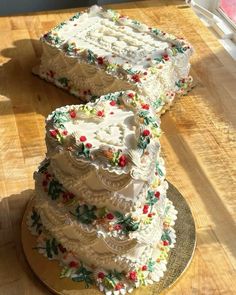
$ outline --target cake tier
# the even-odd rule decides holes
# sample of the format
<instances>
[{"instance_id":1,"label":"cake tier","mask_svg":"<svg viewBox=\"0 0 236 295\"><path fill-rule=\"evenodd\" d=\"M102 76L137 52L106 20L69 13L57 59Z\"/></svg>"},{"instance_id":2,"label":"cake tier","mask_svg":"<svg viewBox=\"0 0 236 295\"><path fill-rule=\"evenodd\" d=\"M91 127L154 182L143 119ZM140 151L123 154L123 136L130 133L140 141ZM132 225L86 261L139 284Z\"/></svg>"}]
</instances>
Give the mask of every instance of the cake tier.
<instances>
[{"instance_id":1,"label":"cake tier","mask_svg":"<svg viewBox=\"0 0 236 295\"><path fill-rule=\"evenodd\" d=\"M176 213L166 197L167 182L163 182L157 194L152 194L155 183L155 178L146 195L146 202L134 211L124 214L117 210L111 210L103 205L99 207L92 204L88 200L81 198L66 190L46 169L36 173L36 185L35 189L36 193L35 207L40 216L43 225L57 241L66 246L67 250L72 251L77 260L81 260L88 265L93 265L107 269L115 269L119 271L128 271L152 257L155 248L162 238L163 230L163 224L171 216L172 221L174 220L173 216Z\"/></svg>"},{"instance_id":2,"label":"cake tier","mask_svg":"<svg viewBox=\"0 0 236 295\"><path fill-rule=\"evenodd\" d=\"M88 188L101 193L105 190L114 191L119 191L123 190L126 195L134 193L134 197L142 188L144 184L149 182L153 177L155 169L155 160L159 154L160 146L159 140L160 132L160 128L159 121L156 117L150 105L146 103L143 97L131 91L119 92L100 97L93 103L89 103L85 105L75 105L63 107L56 110L47 118L46 133L47 155L51 160L52 166L55 174L60 178L66 175L66 180L63 180L63 185L70 186L83 184Z\"/></svg>"},{"instance_id":3,"label":"cake tier","mask_svg":"<svg viewBox=\"0 0 236 295\"><path fill-rule=\"evenodd\" d=\"M94 5L84 13L79 14L64 22L42 37L43 53L38 71L41 77L65 89L87 101L94 97L117 91L132 89L141 93L151 100L158 112L162 112L164 107L173 100L173 96L179 89L179 82L186 78L189 72L189 58L192 53L192 49L187 42L174 36L132 20L111 10L105 10Z\"/></svg>"}]
</instances>

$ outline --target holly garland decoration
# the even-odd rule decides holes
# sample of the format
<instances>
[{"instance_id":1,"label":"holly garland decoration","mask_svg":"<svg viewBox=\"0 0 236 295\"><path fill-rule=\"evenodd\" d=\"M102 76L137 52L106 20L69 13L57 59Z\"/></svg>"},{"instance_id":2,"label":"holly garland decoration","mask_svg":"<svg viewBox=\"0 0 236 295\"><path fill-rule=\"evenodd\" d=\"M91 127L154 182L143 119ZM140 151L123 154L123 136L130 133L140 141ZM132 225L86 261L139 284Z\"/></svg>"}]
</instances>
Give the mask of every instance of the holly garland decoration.
<instances>
[{"instance_id":1,"label":"holly garland decoration","mask_svg":"<svg viewBox=\"0 0 236 295\"><path fill-rule=\"evenodd\" d=\"M31 222L31 227L34 228L35 228L36 232L39 234L41 234L42 230L42 226L43 226L41 222L40 216L37 212L33 206L32 210L31 219L32 224Z\"/></svg>"},{"instance_id":2,"label":"holly garland decoration","mask_svg":"<svg viewBox=\"0 0 236 295\"><path fill-rule=\"evenodd\" d=\"M79 17L81 16L81 13L79 12L77 13L68 20L73 21L75 20L80 18Z\"/></svg>"},{"instance_id":3,"label":"holly garland decoration","mask_svg":"<svg viewBox=\"0 0 236 295\"><path fill-rule=\"evenodd\" d=\"M75 273L71 275L72 280L76 282L80 282L84 281L85 285L86 289L87 288L94 283L93 276L93 272L84 267L82 262L80 262L80 267L77 269Z\"/></svg>"},{"instance_id":4,"label":"holly garland decoration","mask_svg":"<svg viewBox=\"0 0 236 295\"><path fill-rule=\"evenodd\" d=\"M52 198L50 199L55 200L59 198L61 193L63 193L63 191L62 184L58 181L54 179L53 179L49 182L48 191L48 195Z\"/></svg>"},{"instance_id":5,"label":"holly garland decoration","mask_svg":"<svg viewBox=\"0 0 236 295\"><path fill-rule=\"evenodd\" d=\"M55 238L49 238L51 239L47 239L43 242L45 242L45 246L38 246L33 248L33 249L44 250L46 254L49 259L53 259L55 255L56 256L57 256L59 252L59 245L60 245L56 240Z\"/></svg>"},{"instance_id":6,"label":"holly garland decoration","mask_svg":"<svg viewBox=\"0 0 236 295\"><path fill-rule=\"evenodd\" d=\"M147 203L150 207L151 206L150 212L152 212L152 209L155 204L156 204L160 197L160 193L159 192L155 192L150 190L148 190L146 200L146 205Z\"/></svg>"},{"instance_id":7,"label":"holly garland decoration","mask_svg":"<svg viewBox=\"0 0 236 295\"><path fill-rule=\"evenodd\" d=\"M156 161L156 165L155 169L156 167L156 172L159 176L163 177L164 175L164 173L161 169L160 165L158 161Z\"/></svg>"},{"instance_id":8,"label":"holly garland decoration","mask_svg":"<svg viewBox=\"0 0 236 295\"><path fill-rule=\"evenodd\" d=\"M147 129L145 129L139 137L138 143L138 147L142 149L143 150L145 150L150 142L150 131Z\"/></svg>"},{"instance_id":9,"label":"holly garland decoration","mask_svg":"<svg viewBox=\"0 0 236 295\"><path fill-rule=\"evenodd\" d=\"M163 245L166 246L170 245L172 244L172 240L170 236L171 231L168 229L164 229L164 231L161 237L162 242L163 240Z\"/></svg>"},{"instance_id":10,"label":"holly garland decoration","mask_svg":"<svg viewBox=\"0 0 236 295\"><path fill-rule=\"evenodd\" d=\"M87 52L87 57L88 63L92 64L93 62L94 64L97 59L94 53L92 53L94 52L88 49Z\"/></svg>"},{"instance_id":11,"label":"holly garland decoration","mask_svg":"<svg viewBox=\"0 0 236 295\"><path fill-rule=\"evenodd\" d=\"M46 33L43 37L47 42L53 45L59 46L65 41L59 37L57 33L49 32L50 33Z\"/></svg>"},{"instance_id":12,"label":"holly garland decoration","mask_svg":"<svg viewBox=\"0 0 236 295\"><path fill-rule=\"evenodd\" d=\"M132 232L138 230L139 226L140 223L135 221L131 216L131 215L126 216L120 212L116 211L114 213L117 219L115 223L115 224L119 225L122 233L127 234L131 231Z\"/></svg>"},{"instance_id":13,"label":"holly garland decoration","mask_svg":"<svg viewBox=\"0 0 236 295\"><path fill-rule=\"evenodd\" d=\"M77 218L77 220L84 224L90 224L97 219L96 212L97 208L96 206L92 206L85 204L81 205L78 205L75 211L75 213L70 211L70 215L71 214Z\"/></svg>"},{"instance_id":14,"label":"holly garland decoration","mask_svg":"<svg viewBox=\"0 0 236 295\"><path fill-rule=\"evenodd\" d=\"M55 111L52 116L53 123L55 124L57 128L61 128L64 129L65 127L63 123L67 122L69 121L69 117L67 116L65 112L59 111Z\"/></svg>"},{"instance_id":15,"label":"holly garland decoration","mask_svg":"<svg viewBox=\"0 0 236 295\"><path fill-rule=\"evenodd\" d=\"M57 79L60 84L61 84L63 88L67 88L68 90L69 86L69 79L65 77L61 77Z\"/></svg>"},{"instance_id":16,"label":"holly garland decoration","mask_svg":"<svg viewBox=\"0 0 236 295\"><path fill-rule=\"evenodd\" d=\"M80 136L79 141L80 141L78 145L77 143L77 147L78 147L76 151L75 152L77 156L81 156L81 155L85 157L88 161L91 157L91 152L92 144L88 142L86 143L85 143L87 140L86 136Z\"/></svg>"}]
</instances>

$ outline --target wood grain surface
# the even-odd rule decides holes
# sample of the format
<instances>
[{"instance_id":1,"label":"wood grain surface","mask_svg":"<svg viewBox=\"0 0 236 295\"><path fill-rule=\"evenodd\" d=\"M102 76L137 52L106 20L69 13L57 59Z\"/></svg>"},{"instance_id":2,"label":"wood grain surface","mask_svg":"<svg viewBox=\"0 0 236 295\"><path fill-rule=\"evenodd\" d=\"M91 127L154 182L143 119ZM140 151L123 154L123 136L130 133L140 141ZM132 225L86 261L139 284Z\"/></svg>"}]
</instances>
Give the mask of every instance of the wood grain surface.
<instances>
[{"instance_id":1,"label":"wood grain surface","mask_svg":"<svg viewBox=\"0 0 236 295\"><path fill-rule=\"evenodd\" d=\"M162 145L168 173L168 180L174 184L185 197L191 208L196 221L198 242L194 259L189 269L178 283L165 294L187 295L204 294L208 295L227 294L236 294L236 172L236 64L213 35L199 20L189 7L183 5L184 1L153 1L141 1L107 6L131 17L188 39L194 47L195 53L192 59L192 74L197 85L190 94L178 100L169 112L162 117ZM20 223L24 209L34 187L32 174L45 155L44 130L44 119L54 108L68 104L78 103L77 99L32 75L31 70L40 56L39 36L61 21L66 19L77 10L70 10L0 18L0 200L0 295L37 295L50 293L34 276L25 262L20 241Z\"/></svg>"}]
</instances>

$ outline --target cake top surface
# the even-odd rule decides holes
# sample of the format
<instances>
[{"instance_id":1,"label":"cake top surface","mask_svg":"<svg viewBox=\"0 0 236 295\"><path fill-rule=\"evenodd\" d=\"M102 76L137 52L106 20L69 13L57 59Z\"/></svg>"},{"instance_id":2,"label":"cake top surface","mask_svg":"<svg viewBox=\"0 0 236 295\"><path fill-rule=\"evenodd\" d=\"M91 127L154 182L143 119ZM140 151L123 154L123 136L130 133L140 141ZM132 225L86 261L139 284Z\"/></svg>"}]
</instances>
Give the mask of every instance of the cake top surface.
<instances>
[{"instance_id":1,"label":"cake top surface","mask_svg":"<svg viewBox=\"0 0 236 295\"><path fill-rule=\"evenodd\" d=\"M72 17L67 21L63 22L42 37L43 41L63 51L67 55L71 57L76 58L81 62L92 64L104 69L107 73L127 78L134 83L140 83L147 79L147 75L155 73L157 67L169 61L177 55L191 52L191 48L187 42L172 35L150 27L137 21L121 15L117 12L112 10L106 10L97 6L93 6L83 13L78 13Z\"/></svg>"},{"instance_id":2,"label":"cake top surface","mask_svg":"<svg viewBox=\"0 0 236 295\"><path fill-rule=\"evenodd\" d=\"M154 112L141 96L132 91L126 91L124 92L117 92L102 96L94 102L91 102L85 105L74 105L62 107L56 110L48 116L46 128L46 138L49 155L55 155L62 152L68 152L77 161L91 164L98 168L102 167L106 170L120 174L126 173L131 173L134 177L143 173L151 173L147 170L156 158L156 154L159 148L160 125L159 120L155 116Z\"/></svg>"}]
</instances>

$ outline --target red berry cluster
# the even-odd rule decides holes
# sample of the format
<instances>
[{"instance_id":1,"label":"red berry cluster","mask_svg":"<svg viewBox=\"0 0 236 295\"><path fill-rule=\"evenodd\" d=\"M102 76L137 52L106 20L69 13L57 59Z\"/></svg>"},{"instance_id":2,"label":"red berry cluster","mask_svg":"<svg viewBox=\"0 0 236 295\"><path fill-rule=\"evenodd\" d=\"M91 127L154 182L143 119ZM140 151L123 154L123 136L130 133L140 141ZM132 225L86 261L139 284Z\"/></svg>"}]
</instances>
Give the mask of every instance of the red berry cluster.
<instances>
[{"instance_id":1,"label":"red berry cluster","mask_svg":"<svg viewBox=\"0 0 236 295\"><path fill-rule=\"evenodd\" d=\"M121 155L119 158L118 166L119 165L121 167L125 167L127 165L128 161L127 157L125 155Z\"/></svg>"},{"instance_id":2,"label":"red berry cluster","mask_svg":"<svg viewBox=\"0 0 236 295\"><path fill-rule=\"evenodd\" d=\"M137 272L135 271L131 271L128 276L129 279L133 281L136 281L137 279Z\"/></svg>"},{"instance_id":3,"label":"red berry cluster","mask_svg":"<svg viewBox=\"0 0 236 295\"><path fill-rule=\"evenodd\" d=\"M129 93L128 96L130 98L134 98L134 93Z\"/></svg>"},{"instance_id":4,"label":"red berry cluster","mask_svg":"<svg viewBox=\"0 0 236 295\"><path fill-rule=\"evenodd\" d=\"M104 117L105 115L105 114L104 110L101 110L97 111L97 116L100 117Z\"/></svg>"},{"instance_id":5,"label":"red berry cluster","mask_svg":"<svg viewBox=\"0 0 236 295\"><path fill-rule=\"evenodd\" d=\"M53 129L55 130L50 130L49 132L52 137L57 137L58 133L59 135L59 130L57 129Z\"/></svg>"},{"instance_id":6,"label":"red berry cluster","mask_svg":"<svg viewBox=\"0 0 236 295\"><path fill-rule=\"evenodd\" d=\"M62 196L63 200L63 202L66 202L74 198L75 196L73 193L69 192L64 192Z\"/></svg>"},{"instance_id":7,"label":"red berry cluster","mask_svg":"<svg viewBox=\"0 0 236 295\"><path fill-rule=\"evenodd\" d=\"M112 213L108 213L106 216L107 219L112 220L114 219L114 215Z\"/></svg>"},{"instance_id":8,"label":"red berry cluster","mask_svg":"<svg viewBox=\"0 0 236 295\"><path fill-rule=\"evenodd\" d=\"M99 280L100 279L104 279L105 275L103 272L99 272L98 275Z\"/></svg>"},{"instance_id":9,"label":"red berry cluster","mask_svg":"<svg viewBox=\"0 0 236 295\"><path fill-rule=\"evenodd\" d=\"M165 61L168 61L169 59L169 58L168 54L163 54L162 56Z\"/></svg>"},{"instance_id":10,"label":"red berry cluster","mask_svg":"<svg viewBox=\"0 0 236 295\"><path fill-rule=\"evenodd\" d=\"M146 130L143 130L142 135L145 137L150 135L150 131L148 129L144 129Z\"/></svg>"},{"instance_id":11,"label":"red berry cluster","mask_svg":"<svg viewBox=\"0 0 236 295\"><path fill-rule=\"evenodd\" d=\"M134 80L137 84L137 82L141 82L140 77L140 75L138 74L134 74L133 76L132 74L132 78L131 76L132 80Z\"/></svg>"},{"instance_id":12,"label":"red berry cluster","mask_svg":"<svg viewBox=\"0 0 236 295\"><path fill-rule=\"evenodd\" d=\"M142 108L146 110L149 110L150 106L149 104L142 104Z\"/></svg>"},{"instance_id":13,"label":"red berry cluster","mask_svg":"<svg viewBox=\"0 0 236 295\"><path fill-rule=\"evenodd\" d=\"M76 116L76 112L73 110L72 109L69 113L71 118L74 119Z\"/></svg>"},{"instance_id":14,"label":"red berry cluster","mask_svg":"<svg viewBox=\"0 0 236 295\"><path fill-rule=\"evenodd\" d=\"M145 204L143 208L143 214L147 214L149 209L149 205Z\"/></svg>"},{"instance_id":15,"label":"red berry cluster","mask_svg":"<svg viewBox=\"0 0 236 295\"><path fill-rule=\"evenodd\" d=\"M103 65L104 63L104 58L103 57L99 57L98 56L97 61L99 65Z\"/></svg>"},{"instance_id":16,"label":"red berry cluster","mask_svg":"<svg viewBox=\"0 0 236 295\"><path fill-rule=\"evenodd\" d=\"M72 261L69 263L69 267L73 268L77 268L78 267L78 263L74 261Z\"/></svg>"},{"instance_id":17,"label":"red berry cluster","mask_svg":"<svg viewBox=\"0 0 236 295\"><path fill-rule=\"evenodd\" d=\"M116 104L116 102L117 101L114 100L110 101L110 105L113 106L117 105Z\"/></svg>"},{"instance_id":18,"label":"red berry cluster","mask_svg":"<svg viewBox=\"0 0 236 295\"><path fill-rule=\"evenodd\" d=\"M119 224L115 224L113 228L114 228L114 230L118 231L122 229L122 226Z\"/></svg>"}]
</instances>

